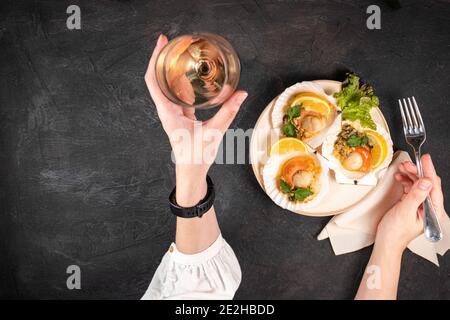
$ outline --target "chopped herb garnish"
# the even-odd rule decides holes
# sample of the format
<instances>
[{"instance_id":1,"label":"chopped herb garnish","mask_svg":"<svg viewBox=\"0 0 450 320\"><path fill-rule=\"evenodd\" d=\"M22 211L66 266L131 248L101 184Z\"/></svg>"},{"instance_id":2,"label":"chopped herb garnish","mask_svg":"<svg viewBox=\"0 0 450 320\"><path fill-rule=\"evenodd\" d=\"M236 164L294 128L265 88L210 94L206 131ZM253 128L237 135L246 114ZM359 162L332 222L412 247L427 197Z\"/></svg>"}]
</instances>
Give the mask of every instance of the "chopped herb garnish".
<instances>
[{"instance_id":1,"label":"chopped herb garnish","mask_svg":"<svg viewBox=\"0 0 450 320\"><path fill-rule=\"evenodd\" d=\"M301 113L301 105L295 105L295 106L288 108L288 114L289 120L293 120L295 118L299 117Z\"/></svg>"},{"instance_id":2,"label":"chopped herb garnish","mask_svg":"<svg viewBox=\"0 0 450 320\"><path fill-rule=\"evenodd\" d=\"M294 199L297 200L303 201L305 199L309 196L313 194L313 192L308 188L297 188L294 192Z\"/></svg>"},{"instance_id":3,"label":"chopped herb garnish","mask_svg":"<svg viewBox=\"0 0 450 320\"><path fill-rule=\"evenodd\" d=\"M293 123L289 122L282 127L282 131L285 136L290 137L296 137L297 133L297 129Z\"/></svg>"},{"instance_id":4,"label":"chopped herb garnish","mask_svg":"<svg viewBox=\"0 0 450 320\"><path fill-rule=\"evenodd\" d=\"M294 119L300 116L301 112L301 104L299 104L288 108L287 113L288 118L286 124L282 127L282 131L285 136L290 137L296 137L298 132L298 128L294 125L293 120Z\"/></svg>"},{"instance_id":5,"label":"chopped herb garnish","mask_svg":"<svg viewBox=\"0 0 450 320\"><path fill-rule=\"evenodd\" d=\"M287 183L282 179L280 179L281 192L282 191L284 193L290 193L292 189L291 188L288 183Z\"/></svg>"},{"instance_id":6,"label":"chopped herb garnish","mask_svg":"<svg viewBox=\"0 0 450 320\"><path fill-rule=\"evenodd\" d=\"M280 178L280 183L281 191L289 195L289 200L294 201L296 200L301 201L305 200L309 196L314 194L314 192L309 188L305 188L297 187L291 188L289 184L284 180Z\"/></svg>"},{"instance_id":7,"label":"chopped herb garnish","mask_svg":"<svg viewBox=\"0 0 450 320\"><path fill-rule=\"evenodd\" d=\"M352 134L347 140L346 142L349 147L358 147L364 145L369 145L368 137L366 136L359 136L355 134Z\"/></svg>"}]
</instances>

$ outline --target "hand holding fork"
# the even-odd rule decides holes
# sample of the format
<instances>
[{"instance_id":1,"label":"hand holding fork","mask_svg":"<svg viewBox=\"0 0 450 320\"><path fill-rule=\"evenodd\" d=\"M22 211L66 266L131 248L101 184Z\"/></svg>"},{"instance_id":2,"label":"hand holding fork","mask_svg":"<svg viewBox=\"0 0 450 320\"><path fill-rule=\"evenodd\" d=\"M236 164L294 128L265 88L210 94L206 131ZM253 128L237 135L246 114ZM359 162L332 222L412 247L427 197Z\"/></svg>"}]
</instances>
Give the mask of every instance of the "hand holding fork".
<instances>
[{"instance_id":1,"label":"hand holding fork","mask_svg":"<svg viewBox=\"0 0 450 320\"><path fill-rule=\"evenodd\" d=\"M414 97L405 99L398 99L402 118L404 132L406 141L413 149L415 156L415 160L419 177L423 177L423 173L421 161L421 147L426 139L426 133L424 123L417 104ZM442 234L435 208L429 196L428 195L423 204L424 232L425 236L429 241L434 242L441 240Z\"/></svg>"}]
</instances>

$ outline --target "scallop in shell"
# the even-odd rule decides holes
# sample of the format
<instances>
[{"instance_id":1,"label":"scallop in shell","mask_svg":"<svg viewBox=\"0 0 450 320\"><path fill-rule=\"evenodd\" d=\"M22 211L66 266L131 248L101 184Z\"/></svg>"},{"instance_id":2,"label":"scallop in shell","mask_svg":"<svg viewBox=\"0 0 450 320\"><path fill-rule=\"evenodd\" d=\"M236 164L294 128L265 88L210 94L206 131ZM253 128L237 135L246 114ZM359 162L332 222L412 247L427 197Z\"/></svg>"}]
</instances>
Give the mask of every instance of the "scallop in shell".
<instances>
[{"instance_id":1,"label":"scallop in shell","mask_svg":"<svg viewBox=\"0 0 450 320\"><path fill-rule=\"evenodd\" d=\"M277 205L285 209L295 212L306 210L319 204L323 197L328 191L329 187L328 172L328 167L325 160L313 153L305 152L292 152L279 155L272 155L268 160L263 169L263 178L265 191Z\"/></svg>"},{"instance_id":2,"label":"scallop in shell","mask_svg":"<svg viewBox=\"0 0 450 320\"><path fill-rule=\"evenodd\" d=\"M325 158L329 160L329 167L335 172L337 181L344 183L358 181L362 184L375 185L382 176L392 160L393 154L393 145L392 140L388 132L378 123L376 130L369 129L361 127L358 122L343 121L341 127L334 130L325 140L322 146L322 153Z\"/></svg>"},{"instance_id":3,"label":"scallop in shell","mask_svg":"<svg viewBox=\"0 0 450 320\"><path fill-rule=\"evenodd\" d=\"M283 135L283 128L288 118L288 109L297 105L301 105L301 112L292 122L296 129L295 136L305 142L313 148L320 146L326 137L329 130L338 123L336 121L339 109L336 105L335 99L331 95L327 95L321 86L313 82L307 81L303 81L288 88L278 97L273 108L271 118L273 128L277 129Z\"/></svg>"}]
</instances>

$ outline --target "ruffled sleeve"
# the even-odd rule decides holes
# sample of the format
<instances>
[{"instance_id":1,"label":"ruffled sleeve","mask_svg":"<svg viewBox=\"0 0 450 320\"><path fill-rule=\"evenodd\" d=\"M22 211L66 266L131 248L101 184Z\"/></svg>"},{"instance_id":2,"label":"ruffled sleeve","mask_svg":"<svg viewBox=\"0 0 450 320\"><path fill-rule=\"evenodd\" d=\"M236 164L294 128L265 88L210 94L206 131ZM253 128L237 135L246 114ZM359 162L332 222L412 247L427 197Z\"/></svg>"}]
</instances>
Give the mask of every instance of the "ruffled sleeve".
<instances>
[{"instance_id":1,"label":"ruffled sleeve","mask_svg":"<svg viewBox=\"0 0 450 320\"><path fill-rule=\"evenodd\" d=\"M207 249L199 253L190 255L179 252L173 242L168 251L164 256L152 279L147 291L141 299L145 300L150 299L232 299L241 282L241 270L237 259L232 249L220 234L216 241Z\"/></svg>"}]
</instances>

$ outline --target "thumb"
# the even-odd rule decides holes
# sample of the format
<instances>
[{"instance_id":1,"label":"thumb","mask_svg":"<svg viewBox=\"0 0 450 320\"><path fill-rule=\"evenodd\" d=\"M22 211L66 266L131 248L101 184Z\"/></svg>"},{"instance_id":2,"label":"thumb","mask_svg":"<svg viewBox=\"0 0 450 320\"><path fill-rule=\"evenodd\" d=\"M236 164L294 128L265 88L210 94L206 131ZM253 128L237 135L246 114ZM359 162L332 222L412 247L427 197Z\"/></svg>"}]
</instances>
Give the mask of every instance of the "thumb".
<instances>
[{"instance_id":1,"label":"thumb","mask_svg":"<svg viewBox=\"0 0 450 320\"><path fill-rule=\"evenodd\" d=\"M234 119L236 115L239 110L241 105L247 97L248 93L244 91L236 91L222 106L217 112L214 117L209 120L207 124L208 128L219 129L223 135Z\"/></svg>"},{"instance_id":2,"label":"thumb","mask_svg":"<svg viewBox=\"0 0 450 320\"><path fill-rule=\"evenodd\" d=\"M420 205L424 202L432 187L432 183L429 179L425 178L421 178L416 181L411 188L411 189L404 199L402 201L402 207L409 212L416 212Z\"/></svg>"},{"instance_id":3,"label":"thumb","mask_svg":"<svg viewBox=\"0 0 450 320\"><path fill-rule=\"evenodd\" d=\"M165 35L161 34L158 39L155 47L151 56L145 76L145 80L153 100L163 100L161 101L167 100L161 91L157 83L156 77L155 70L157 59L159 55L163 48L167 45L168 41L167 37Z\"/></svg>"}]
</instances>

